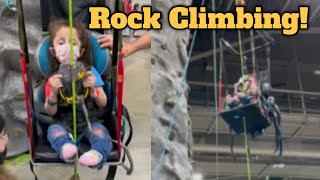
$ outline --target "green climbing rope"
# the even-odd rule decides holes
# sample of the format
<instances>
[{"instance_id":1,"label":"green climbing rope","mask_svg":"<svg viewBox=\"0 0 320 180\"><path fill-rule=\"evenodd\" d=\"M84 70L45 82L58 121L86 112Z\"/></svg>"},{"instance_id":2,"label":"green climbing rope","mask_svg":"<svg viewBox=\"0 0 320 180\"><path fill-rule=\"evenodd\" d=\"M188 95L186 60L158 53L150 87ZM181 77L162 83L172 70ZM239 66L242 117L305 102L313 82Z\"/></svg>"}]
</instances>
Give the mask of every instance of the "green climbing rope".
<instances>
[{"instance_id":1,"label":"green climbing rope","mask_svg":"<svg viewBox=\"0 0 320 180\"><path fill-rule=\"evenodd\" d=\"M249 152L249 147L247 137L246 121L245 117L243 117L244 135L245 151L246 155L247 169L247 174L248 180L251 180L251 174ZM245 75L244 68L243 52L242 45L241 32L242 31L238 30L238 34L239 48L241 64L241 71L243 77ZM238 6L238 0L235 0L235 5Z\"/></svg>"},{"instance_id":2,"label":"green climbing rope","mask_svg":"<svg viewBox=\"0 0 320 180\"><path fill-rule=\"evenodd\" d=\"M243 117L244 133L245 148L247 165L247 172L248 180L251 180L251 173L250 164L249 151L249 147L247 138L246 127L246 121L245 117Z\"/></svg>"},{"instance_id":3,"label":"green climbing rope","mask_svg":"<svg viewBox=\"0 0 320 180\"><path fill-rule=\"evenodd\" d=\"M242 45L241 32L239 29L238 32L239 46L240 57L241 63L241 73L243 77L245 75L244 71L244 67L243 52Z\"/></svg>"},{"instance_id":4,"label":"green climbing rope","mask_svg":"<svg viewBox=\"0 0 320 180\"><path fill-rule=\"evenodd\" d=\"M213 30L213 55L214 75L214 84L216 85L214 89L214 94L215 100L214 98L215 104L215 134L216 140L215 138L216 143L216 147L218 147L219 143L219 138L218 140L219 135L218 130L218 119L219 121L218 114L218 97L217 74L218 76L217 67L217 57L216 52L217 48L216 41L216 32L217 31ZM216 153L216 179L219 180L219 154L217 150ZM214 12L216 11L215 0L212 0L212 11Z\"/></svg>"},{"instance_id":5,"label":"green climbing rope","mask_svg":"<svg viewBox=\"0 0 320 180\"><path fill-rule=\"evenodd\" d=\"M73 41L73 11L72 13L73 1L71 0L68 1L69 15L69 20L70 38L70 47L71 57L70 61L72 67L73 66L75 65L74 55ZM77 132L76 109L76 105L75 100L76 94L75 79L72 79L72 97L73 121L73 134L74 142L77 143ZM77 173L77 162L78 160L77 157L74 163L74 174L76 177Z\"/></svg>"}]
</instances>

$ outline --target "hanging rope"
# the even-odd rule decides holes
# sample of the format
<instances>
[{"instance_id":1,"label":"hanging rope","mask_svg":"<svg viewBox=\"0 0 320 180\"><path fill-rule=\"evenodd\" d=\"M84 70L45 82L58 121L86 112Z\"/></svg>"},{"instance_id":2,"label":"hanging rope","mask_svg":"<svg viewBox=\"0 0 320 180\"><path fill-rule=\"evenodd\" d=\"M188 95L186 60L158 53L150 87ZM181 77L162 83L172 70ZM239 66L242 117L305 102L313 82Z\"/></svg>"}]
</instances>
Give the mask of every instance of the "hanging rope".
<instances>
[{"instance_id":1,"label":"hanging rope","mask_svg":"<svg viewBox=\"0 0 320 180\"><path fill-rule=\"evenodd\" d=\"M256 59L255 52L255 48L254 33L252 28L250 31L250 39L251 43L250 41L251 47L252 58L253 72L253 76L256 81Z\"/></svg>"},{"instance_id":2,"label":"hanging rope","mask_svg":"<svg viewBox=\"0 0 320 180\"><path fill-rule=\"evenodd\" d=\"M244 133L245 147L247 167L247 172L248 180L251 180L251 173L250 164L249 151L249 147L247 137L246 121L245 117L243 117Z\"/></svg>"},{"instance_id":3,"label":"hanging rope","mask_svg":"<svg viewBox=\"0 0 320 180\"><path fill-rule=\"evenodd\" d=\"M69 38L71 56L69 57L71 58L70 61L71 66L74 67L75 65L74 55L73 40L73 13L72 9L73 5L73 1L72 0L68 0L69 23L70 35L70 40ZM77 125L76 108L76 104L75 100L76 94L76 88L75 79L72 79L72 100L73 118L73 135L74 141L77 145ZM77 157L74 163L74 176L77 176L77 167L78 157L76 156Z\"/></svg>"},{"instance_id":4,"label":"hanging rope","mask_svg":"<svg viewBox=\"0 0 320 180\"><path fill-rule=\"evenodd\" d=\"M217 31L213 30L213 55L214 75L214 87L215 107L215 130L216 144L216 148L218 148L219 144L218 121L219 120L218 115L218 105L219 107L218 100L218 92L217 79L218 72L217 71L217 61L216 48L217 50L216 43L216 32ZM216 151L216 179L219 180L219 153L220 152ZM216 11L215 0L212 0L212 11L214 12ZM221 68L221 64L220 62L220 66ZM220 84L221 80L219 83Z\"/></svg>"},{"instance_id":5,"label":"hanging rope","mask_svg":"<svg viewBox=\"0 0 320 180\"><path fill-rule=\"evenodd\" d=\"M223 55L222 42L220 39L219 43L220 53L220 59L219 66L220 64L219 71L219 85L218 83L219 91L219 112L222 112L223 108L223 101L222 88L223 68L224 62L223 57L224 59ZM226 89L227 91L227 86ZM227 94L226 95L227 97Z\"/></svg>"},{"instance_id":6,"label":"hanging rope","mask_svg":"<svg viewBox=\"0 0 320 180\"><path fill-rule=\"evenodd\" d=\"M186 82L185 82L187 74L187 69L188 71L189 64L191 57L197 34L198 31L196 30L195 29L194 33L190 47L188 57L183 71L183 75L181 80L180 81L178 90L177 95L175 100L175 104L170 114L170 121L169 128L168 128L161 152L161 153L158 164L154 169L153 178L151 179L158 180L160 179L160 171L164 161L166 150L168 148L169 138L171 132L174 124L176 123L176 119L175 119L177 111L179 106L179 102L181 97L185 90L185 86ZM206 0L202 0L201 5L202 6L204 5L205 1Z\"/></svg>"},{"instance_id":7,"label":"hanging rope","mask_svg":"<svg viewBox=\"0 0 320 180\"><path fill-rule=\"evenodd\" d=\"M221 39L219 40L220 52L220 69L219 92L219 111L222 112L223 110L224 105L222 90L222 86L223 74L224 72L225 86L226 84L225 91L225 97L228 96L229 92L228 89L227 85L228 87L227 75L224 61L223 50L223 40ZM233 148L234 140L234 135L232 131L232 129L231 127L229 128L231 136L230 141L230 150L232 154L234 162L236 159L236 155L235 157Z\"/></svg>"},{"instance_id":8,"label":"hanging rope","mask_svg":"<svg viewBox=\"0 0 320 180\"><path fill-rule=\"evenodd\" d=\"M247 139L247 138L246 120L244 116L243 118L244 134L244 135L246 159L247 165L247 172L248 180L251 180L250 161L249 154L249 147ZM244 68L243 52L242 45L241 31L239 29L238 31L239 49L240 54L241 66L241 71L243 77L245 75ZM236 0L235 0L235 4L236 6L240 5L238 3L241 5L245 5L244 1L238 2L240 1Z\"/></svg>"},{"instance_id":9,"label":"hanging rope","mask_svg":"<svg viewBox=\"0 0 320 180\"><path fill-rule=\"evenodd\" d=\"M243 52L242 45L241 32L242 31L238 30L239 49L240 53L241 68L241 73L243 77L245 74L244 69L244 65Z\"/></svg>"}]
</instances>

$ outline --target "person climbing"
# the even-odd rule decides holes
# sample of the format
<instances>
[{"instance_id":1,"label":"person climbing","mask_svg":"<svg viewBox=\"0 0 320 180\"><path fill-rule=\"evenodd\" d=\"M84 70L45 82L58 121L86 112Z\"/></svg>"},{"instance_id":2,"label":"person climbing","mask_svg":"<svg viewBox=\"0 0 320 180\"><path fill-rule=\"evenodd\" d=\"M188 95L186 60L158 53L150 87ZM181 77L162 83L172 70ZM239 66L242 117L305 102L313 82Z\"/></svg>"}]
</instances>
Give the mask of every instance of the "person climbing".
<instances>
[{"instance_id":1,"label":"person climbing","mask_svg":"<svg viewBox=\"0 0 320 180\"><path fill-rule=\"evenodd\" d=\"M281 132L281 114L280 109L276 103L275 102L275 98L272 96L270 96L270 92L271 86L270 84L265 82L261 84L261 92L263 100L263 104L266 108L268 111L269 116L274 126L275 132L275 143L276 145L275 152L279 151L279 156L281 156L283 151L282 137Z\"/></svg>"},{"instance_id":2,"label":"person climbing","mask_svg":"<svg viewBox=\"0 0 320 180\"><path fill-rule=\"evenodd\" d=\"M124 43L123 46L122 51L124 59L125 58L139 51L146 49L151 48L151 31L145 32L142 36L135 40L128 43ZM113 37L114 36L110 35L102 34L104 35L100 35L99 38L98 42L100 43L100 47L103 48L112 48L113 46Z\"/></svg>"},{"instance_id":3,"label":"person climbing","mask_svg":"<svg viewBox=\"0 0 320 180\"><path fill-rule=\"evenodd\" d=\"M60 64L61 65L70 64L70 45L69 41L70 35L69 24L67 20L60 19L53 21L49 24L49 35L51 46L49 50L51 54L51 76L46 83L45 92L46 100L45 105L45 109L48 114L54 118L55 123L49 126L47 137L52 147L66 163L75 161L77 154L77 147L71 136L70 131L72 128L72 105L66 104L58 93L59 89L64 87L62 79L62 75L57 73ZM74 38L73 42L74 54L74 58L77 62L81 62L86 65L91 67L91 71L86 71L86 78L83 83L83 88L90 88L90 96L84 100L87 105L94 104L93 107L97 106L101 108L105 107L107 103L107 97L102 87L104 84L99 74L92 66L91 49L88 33L80 25L75 23L73 26ZM87 130L88 124L84 119L84 115L83 111L77 111L77 129L80 136L83 135L88 139L91 145L91 150L83 154L79 159L80 164L101 169L104 163L106 162L108 154L112 151L113 147L112 142L106 139L110 137L108 130L94 118L90 119L92 130L93 131Z\"/></svg>"},{"instance_id":4,"label":"person climbing","mask_svg":"<svg viewBox=\"0 0 320 180\"><path fill-rule=\"evenodd\" d=\"M241 77L238 82L234 85L234 93L232 97L230 94L226 97L227 108L229 109L232 109L240 105L240 104L245 105L254 102L258 97L258 90L255 79L251 76L250 75L246 75L242 77Z\"/></svg>"}]
</instances>

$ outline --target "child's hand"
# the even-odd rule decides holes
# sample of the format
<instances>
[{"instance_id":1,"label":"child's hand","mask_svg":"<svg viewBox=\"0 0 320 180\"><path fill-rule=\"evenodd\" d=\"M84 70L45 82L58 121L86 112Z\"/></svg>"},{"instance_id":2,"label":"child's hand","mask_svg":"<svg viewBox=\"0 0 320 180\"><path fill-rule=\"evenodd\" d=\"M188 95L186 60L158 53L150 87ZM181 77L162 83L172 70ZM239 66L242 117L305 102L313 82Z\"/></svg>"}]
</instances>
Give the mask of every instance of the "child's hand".
<instances>
[{"instance_id":1,"label":"child's hand","mask_svg":"<svg viewBox=\"0 0 320 180\"><path fill-rule=\"evenodd\" d=\"M91 71L87 71L86 74L87 77L83 84L83 85L85 88L89 88L94 89L96 84L96 79L92 72Z\"/></svg>"},{"instance_id":2,"label":"child's hand","mask_svg":"<svg viewBox=\"0 0 320 180\"><path fill-rule=\"evenodd\" d=\"M49 82L51 87L51 93L53 93L53 95L57 95L58 94L58 90L63 87L63 85L61 81L62 75L60 74L56 74L49 78Z\"/></svg>"}]
</instances>

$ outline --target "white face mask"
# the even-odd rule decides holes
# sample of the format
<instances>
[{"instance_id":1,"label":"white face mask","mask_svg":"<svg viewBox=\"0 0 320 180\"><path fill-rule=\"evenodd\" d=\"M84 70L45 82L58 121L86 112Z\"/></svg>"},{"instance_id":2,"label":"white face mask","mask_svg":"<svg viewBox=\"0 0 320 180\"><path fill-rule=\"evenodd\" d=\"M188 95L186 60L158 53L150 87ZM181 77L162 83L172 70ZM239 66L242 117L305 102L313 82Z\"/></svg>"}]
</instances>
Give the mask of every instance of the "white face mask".
<instances>
[{"instance_id":1,"label":"white face mask","mask_svg":"<svg viewBox=\"0 0 320 180\"><path fill-rule=\"evenodd\" d=\"M62 44L64 45L59 45L54 48L55 49L55 53L56 57L61 64L70 64L71 54L70 49L70 45L68 44ZM78 47L77 46L73 46L74 50L74 60L76 61L80 56L80 51Z\"/></svg>"}]
</instances>

